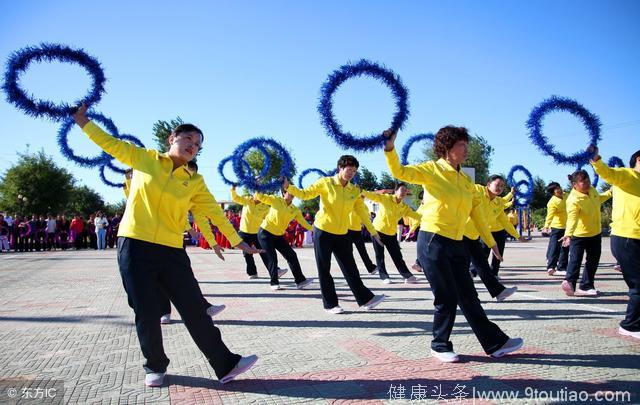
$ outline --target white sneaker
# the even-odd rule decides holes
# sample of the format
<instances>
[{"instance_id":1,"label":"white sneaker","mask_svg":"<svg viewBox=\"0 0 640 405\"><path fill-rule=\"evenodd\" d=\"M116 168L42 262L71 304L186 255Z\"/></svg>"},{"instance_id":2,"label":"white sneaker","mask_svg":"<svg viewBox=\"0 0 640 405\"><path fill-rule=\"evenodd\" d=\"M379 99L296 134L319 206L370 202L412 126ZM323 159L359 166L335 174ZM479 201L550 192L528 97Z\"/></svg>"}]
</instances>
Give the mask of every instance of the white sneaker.
<instances>
[{"instance_id":1,"label":"white sneaker","mask_svg":"<svg viewBox=\"0 0 640 405\"><path fill-rule=\"evenodd\" d=\"M307 278L307 279L300 283L296 284L298 289L303 289L313 283L314 279L312 278Z\"/></svg>"},{"instance_id":2,"label":"white sneaker","mask_svg":"<svg viewBox=\"0 0 640 405\"><path fill-rule=\"evenodd\" d=\"M555 276L564 276L566 275L566 271L556 271L554 275Z\"/></svg>"},{"instance_id":3,"label":"white sneaker","mask_svg":"<svg viewBox=\"0 0 640 405\"><path fill-rule=\"evenodd\" d=\"M166 373L147 373L145 377L145 385L151 387L158 387L162 385L163 384Z\"/></svg>"},{"instance_id":4,"label":"white sneaker","mask_svg":"<svg viewBox=\"0 0 640 405\"><path fill-rule=\"evenodd\" d=\"M275 285L271 285L270 288L274 291L281 290L281 288L279 284Z\"/></svg>"},{"instance_id":5,"label":"white sneaker","mask_svg":"<svg viewBox=\"0 0 640 405\"><path fill-rule=\"evenodd\" d=\"M283 269L279 268L278 271L278 275L279 279L281 277L288 272L288 269Z\"/></svg>"},{"instance_id":6,"label":"white sneaker","mask_svg":"<svg viewBox=\"0 0 640 405\"><path fill-rule=\"evenodd\" d=\"M381 282L381 283L386 284L392 284L392 280L391 282L390 278L384 278L386 279L382 279Z\"/></svg>"},{"instance_id":7,"label":"white sneaker","mask_svg":"<svg viewBox=\"0 0 640 405\"><path fill-rule=\"evenodd\" d=\"M374 308L379 304L385 299L385 295L383 294L381 295L377 295L375 296L368 302L360 307L362 308L367 311L368 311Z\"/></svg>"},{"instance_id":8,"label":"white sneaker","mask_svg":"<svg viewBox=\"0 0 640 405\"><path fill-rule=\"evenodd\" d=\"M497 297L496 295L496 300L497 302L501 302L505 300L507 298L512 295L516 292L518 288L517 286L512 286L514 287L505 288Z\"/></svg>"},{"instance_id":9,"label":"white sneaker","mask_svg":"<svg viewBox=\"0 0 640 405\"><path fill-rule=\"evenodd\" d=\"M171 322L171 314L166 314L161 317L160 322L162 324L170 324Z\"/></svg>"},{"instance_id":10,"label":"white sneaker","mask_svg":"<svg viewBox=\"0 0 640 405\"><path fill-rule=\"evenodd\" d=\"M556 273L556 269L554 268L548 268L547 270L547 274L550 276L552 276Z\"/></svg>"},{"instance_id":11,"label":"white sneaker","mask_svg":"<svg viewBox=\"0 0 640 405\"><path fill-rule=\"evenodd\" d=\"M618 264L617 263L614 267L614 270L618 272L622 272L621 266Z\"/></svg>"},{"instance_id":12,"label":"white sneaker","mask_svg":"<svg viewBox=\"0 0 640 405\"><path fill-rule=\"evenodd\" d=\"M623 328L624 327L619 327L619 331L618 331L620 335L634 337L632 338L640 339L640 331L629 331Z\"/></svg>"},{"instance_id":13,"label":"white sneaker","mask_svg":"<svg viewBox=\"0 0 640 405\"><path fill-rule=\"evenodd\" d=\"M580 288L577 288L575 291L574 295L579 296L589 296L593 297L598 296L598 294L599 292L595 289L584 290Z\"/></svg>"},{"instance_id":14,"label":"white sneaker","mask_svg":"<svg viewBox=\"0 0 640 405\"><path fill-rule=\"evenodd\" d=\"M431 355L436 358L442 362L449 363L458 362L459 358L457 354L453 351L445 352L438 352L431 349Z\"/></svg>"},{"instance_id":15,"label":"white sneaker","mask_svg":"<svg viewBox=\"0 0 640 405\"><path fill-rule=\"evenodd\" d=\"M226 307L224 304L220 304L222 305L212 305L209 307L208 307L206 311L208 316L213 317L220 313L227 308Z\"/></svg>"},{"instance_id":16,"label":"white sneaker","mask_svg":"<svg viewBox=\"0 0 640 405\"><path fill-rule=\"evenodd\" d=\"M248 278L251 279L258 279L258 275L256 274L252 274L254 275L249 275Z\"/></svg>"},{"instance_id":17,"label":"white sneaker","mask_svg":"<svg viewBox=\"0 0 640 405\"><path fill-rule=\"evenodd\" d=\"M414 276L412 275L404 280L404 283L407 284L413 284L418 283L418 279Z\"/></svg>"},{"instance_id":18,"label":"white sneaker","mask_svg":"<svg viewBox=\"0 0 640 405\"><path fill-rule=\"evenodd\" d=\"M521 338L510 338L501 348L490 354L491 357L497 358L520 349L524 345L524 340Z\"/></svg>"},{"instance_id":19,"label":"white sneaker","mask_svg":"<svg viewBox=\"0 0 640 405\"><path fill-rule=\"evenodd\" d=\"M325 310L327 313L336 314L341 314L345 311L339 306L337 306L329 309L325 309Z\"/></svg>"},{"instance_id":20,"label":"white sneaker","mask_svg":"<svg viewBox=\"0 0 640 405\"><path fill-rule=\"evenodd\" d=\"M247 371L257 362L258 358L256 355L251 355L246 357L242 357L234 368L226 375L219 380L222 385L231 381L236 377L241 374Z\"/></svg>"}]
</instances>

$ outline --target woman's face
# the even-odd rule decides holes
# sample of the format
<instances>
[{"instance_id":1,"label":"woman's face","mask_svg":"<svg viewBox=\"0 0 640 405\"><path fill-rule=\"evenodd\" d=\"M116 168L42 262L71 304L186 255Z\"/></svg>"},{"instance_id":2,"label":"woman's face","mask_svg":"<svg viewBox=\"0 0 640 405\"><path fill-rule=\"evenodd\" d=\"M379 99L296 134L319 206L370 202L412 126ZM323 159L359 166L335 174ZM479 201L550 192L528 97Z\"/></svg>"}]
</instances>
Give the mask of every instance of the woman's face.
<instances>
[{"instance_id":1,"label":"woman's face","mask_svg":"<svg viewBox=\"0 0 640 405\"><path fill-rule=\"evenodd\" d=\"M189 162L195 158L200 148L202 139L200 134L194 130L189 132L184 132L177 135L171 135L169 138L170 147L169 151L170 155L179 157L182 160Z\"/></svg>"},{"instance_id":2,"label":"woman's face","mask_svg":"<svg viewBox=\"0 0 640 405\"><path fill-rule=\"evenodd\" d=\"M583 177L573 183L573 188L578 191L584 194L588 193L591 186L590 178L588 177Z\"/></svg>"},{"instance_id":3,"label":"woman's face","mask_svg":"<svg viewBox=\"0 0 640 405\"><path fill-rule=\"evenodd\" d=\"M563 198L563 192L561 188L560 187L556 187L553 192L555 196L559 198Z\"/></svg>"},{"instance_id":4,"label":"woman's face","mask_svg":"<svg viewBox=\"0 0 640 405\"><path fill-rule=\"evenodd\" d=\"M487 187L490 192L494 195L497 196L501 195L504 189L504 181L500 178L496 178L496 179L488 183Z\"/></svg>"},{"instance_id":5,"label":"woman's face","mask_svg":"<svg viewBox=\"0 0 640 405\"><path fill-rule=\"evenodd\" d=\"M346 167L341 167L338 172L340 179L344 180L345 181L351 181L356 174L358 169L357 167L353 166L344 166Z\"/></svg>"},{"instance_id":6,"label":"woman's face","mask_svg":"<svg viewBox=\"0 0 640 405\"><path fill-rule=\"evenodd\" d=\"M468 154L468 142L463 140L459 140L447 151L448 159L461 165L467 158Z\"/></svg>"}]
</instances>

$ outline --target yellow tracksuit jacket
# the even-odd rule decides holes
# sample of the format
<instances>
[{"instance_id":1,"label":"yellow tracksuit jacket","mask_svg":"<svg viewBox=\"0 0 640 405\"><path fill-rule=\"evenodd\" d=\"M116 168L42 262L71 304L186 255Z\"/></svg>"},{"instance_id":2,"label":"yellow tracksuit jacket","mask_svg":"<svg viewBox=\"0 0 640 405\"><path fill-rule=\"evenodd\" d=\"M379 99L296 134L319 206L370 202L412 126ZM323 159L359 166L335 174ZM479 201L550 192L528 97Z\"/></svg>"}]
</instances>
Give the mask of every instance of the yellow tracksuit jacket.
<instances>
[{"instance_id":1,"label":"yellow tracksuit jacket","mask_svg":"<svg viewBox=\"0 0 640 405\"><path fill-rule=\"evenodd\" d=\"M401 165L397 153L395 149L385 152L385 157L392 176L403 181L424 186L424 208L422 208L421 230L435 233L453 240L462 240L467 220L471 217L482 238L492 248L496 243L479 208L482 198L475 191L473 182L462 170L458 171L443 159L405 166Z\"/></svg>"},{"instance_id":2,"label":"yellow tracksuit jacket","mask_svg":"<svg viewBox=\"0 0 640 405\"><path fill-rule=\"evenodd\" d=\"M311 199L320 196L320 209L317 214L315 219L314 226L325 232L340 235L346 234L349 228L350 224L349 216L352 211L358 215L370 234L377 235L377 232L371 223L368 210L361 197L361 189L349 182L344 186L341 185L338 175L321 178L305 189L300 189L290 184L287 191L296 197L305 200Z\"/></svg>"},{"instance_id":3,"label":"yellow tracksuit jacket","mask_svg":"<svg viewBox=\"0 0 640 405\"><path fill-rule=\"evenodd\" d=\"M380 233L390 236L396 235L398 226L398 222L401 218L406 216L414 219L417 221L421 221L421 215L416 212L402 201L397 202L395 196L390 194L380 194L364 190L363 189L362 194L365 198L380 204L380 210L374 220L373 223L374 228Z\"/></svg>"},{"instance_id":4,"label":"yellow tracksuit jacket","mask_svg":"<svg viewBox=\"0 0 640 405\"><path fill-rule=\"evenodd\" d=\"M281 197L259 193L255 193L256 198L271 207L260 226L263 229L274 235L280 236L284 234L289 224L294 218L307 230L311 230L312 226L305 219L300 209L292 204L287 205L286 201Z\"/></svg>"},{"instance_id":5,"label":"yellow tracksuit jacket","mask_svg":"<svg viewBox=\"0 0 640 405\"><path fill-rule=\"evenodd\" d=\"M249 234L257 234L261 224L270 209L269 205L261 203L256 204L253 198L238 195L235 189L231 188L231 193L232 201L233 201L243 206L241 216L239 231Z\"/></svg>"},{"instance_id":6,"label":"yellow tracksuit jacket","mask_svg":"<svg viewBox=\"0 0 640 405\"><path fill-rule=\"evenodd\" d=\"M125 211L119 227L118 236L127 237L176 248L182 248L182 243L186 212L191 211L195 218L207 217L216 223L234 246L242 241L224 215L222 210L213 196L208 190L202 176L188 172L186 165L173 169L173 162L167 155L154 150L149 150L118 139L105 132L91 121L84 126L83 130L94 143L122 163L134 169L131 185Z\"/></svg>"},{"instance_id":7,"label":"yellow tracksuit jacket","mask_svg":"<svg viewBox=\"0 0 640 405\"><path fill-rule=\"evenodd\" d=\"M596 172L603 180L612 185L613 202L612 215L611 234L617 236L635 239L640 239L640 173L628 168L610 168L600 159L596 162L591 162Z\"/></svg>"},{"instance_id":8,"label":"yellow tracksuit jacket","mask_svg":"<svg viewBox=\"0 0 640 405\"><path fill-rule=\"evenodd\" d=\"M590 237L595 236L601 233L601 203L611 198L611 190L600 195L594 187L590 187L588 194L584 194L574 189L570 192L566 202L567 214L567 224L565 236L576 237Z\"/></svg>"}]
</instances>

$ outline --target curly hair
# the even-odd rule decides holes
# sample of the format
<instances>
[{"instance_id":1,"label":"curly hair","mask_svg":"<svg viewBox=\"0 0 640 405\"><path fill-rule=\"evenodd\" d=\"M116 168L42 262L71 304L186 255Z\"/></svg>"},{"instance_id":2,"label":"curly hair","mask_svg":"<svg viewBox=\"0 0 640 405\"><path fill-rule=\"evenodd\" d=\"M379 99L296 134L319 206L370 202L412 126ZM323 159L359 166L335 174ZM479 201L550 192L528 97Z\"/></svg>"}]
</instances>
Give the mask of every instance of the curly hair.
<instances>
[{"instance_id":1,"label":"curly hair","mask_svg":"<svg viewBox=\"0 0 640 405\"><path fill-rule=\"evenodd\" d=\"M464 127L447 126L442 128L436 133L433 145L434 152L437 158L445 158L448 152L457 142L462 140L468 142L469 142L469 137L468 130Z\"/></svg>"}]
</instances>

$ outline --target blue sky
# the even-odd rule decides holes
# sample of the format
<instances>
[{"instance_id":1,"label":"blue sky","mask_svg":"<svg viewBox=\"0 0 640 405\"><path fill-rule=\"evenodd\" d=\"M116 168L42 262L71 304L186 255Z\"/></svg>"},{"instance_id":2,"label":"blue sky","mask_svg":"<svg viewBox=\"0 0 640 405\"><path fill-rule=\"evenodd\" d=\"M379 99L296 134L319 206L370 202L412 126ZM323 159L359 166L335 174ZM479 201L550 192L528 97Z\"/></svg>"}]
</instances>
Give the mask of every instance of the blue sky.
<instances>
[{"instance_id":1,"label":"blue sky","mask_svg":"<svg viewBox=\"0 0 640 405\"><path fill-rule=\"evenodd\" d=\"M135 135L150 147L153 122L180 117L201 127L207 138L199 161L201 172L218 200L229 198L228 188L218 179L216 164L245 139L261 135L273 137L290 148L300 171L309 167L332 168L343 151L324 133L316 110L320 87L330 72L347 62L365 58L384 64L399 74L410 92L410 117L397 142L400 147L412 134L432 132L447 124L461 125L486 138L495 149L491 171L505 173L517 163L548 181L562 179L573 168L556 165L530 144L524 124L533 105L554 94L575 99L601 118L603 124L600 151L607 158L615 154L627 162L630 154L640 147L640 75L636 74L640 65L640 2L636 1L396 1L339 1L305 2L283 1L196 2L142 1L95 3L25 1L6 3L0 16L0 59L4 62L13 50L45 41L83 48L101 62L108 78L106 95L94 109L113 119L121 132ZM122 199L122 191L102 185L96 169L83 169L62 159L55 138L59 124L26 116L5 101L0 100L0 173L17 161L17 152L42 148L84 184L98 190L108 202ZM382 130L390 124L394 106L389 91L375 80L363 78L346 82L335 95L335 113L345 129L364 134ZM22 78L21 85L40 98L70 101L85 93L91 81L81 68L58 64L34 65ZM559 150L569 154L585 148L589 137L576 118L559 112L545 119L545 133ZM363 154L354 152L364 166L378 174L386 168L382 151ZM97 152L95 148L76 128L70 135L70 145L88 156ZM120 180L117 174L109 173L110 180Z\"/></svg>"}]
</instances>

